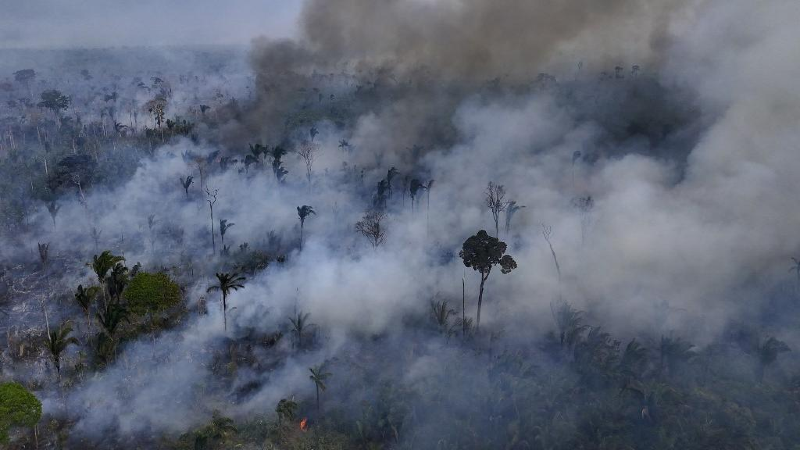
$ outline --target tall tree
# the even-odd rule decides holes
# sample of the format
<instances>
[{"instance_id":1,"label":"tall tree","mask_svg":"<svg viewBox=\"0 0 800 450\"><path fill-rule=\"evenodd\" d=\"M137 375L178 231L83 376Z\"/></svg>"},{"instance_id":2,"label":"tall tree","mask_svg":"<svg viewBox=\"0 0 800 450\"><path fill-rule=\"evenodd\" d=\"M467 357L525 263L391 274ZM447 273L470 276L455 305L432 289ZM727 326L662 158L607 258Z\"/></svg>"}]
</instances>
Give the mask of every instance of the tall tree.
<instances>
[{"instance_id":1,"label":"tall tree","mask_svg":"<svg viewBox=\"0 0 800 450\"><path fill-rule=\"evenodd\" d=\"M414 208L416 197L420 189L424 189L424 185L417 179L415 178L410 181L409 193L411 200L411 207L413 213Z\"/></svg>"},{"instance_id":2,"label":"tall tree","mask_svg":"<svg viewBox=\"0 0 800 450\"><path fill-rule=\"evenodd\" d=\"M476 331L479 331L483 293L485 283L495 265L500 265L502 274L507 274L517 268L517 264L513 258L509 255L505 255L507 247L505 243L494 237L489 236L485 230L480 230L477 234L468 238L463 244L462 249L459 254L462 259L465 266L471 268L479 273L481 277L476 322Z\"/></svg>"},{"instance_id":3,"label":"tall tree","mask_svg":"<svg viewBox=\"0 0 800 450\"><path fill-rule=\"evenodd\" d=\"M387 193L389 198L393 197L392 196L393 191L393 187L392 183L395 176L399 175L399 171L393 166L387 171L387 175L386 180L388 189Z\"/></svg>"},{"instance_id":4,"label":"tall tree","mask_svg":"<svg viewBox=\"0 0 800 450\"><path fill-rule=\"evenodd\" d=\"M309 313L305 313L302 311L297 312L295 317L290 317L289 319L292 326L292 330L296 336L298 350L302 348L302 339L305 332L309 328L314 325L308 322L311 314Z\"/></svg>"},{"instance_id":5,"label":"tall tree","mask_svg":"<svg viewBox=\"0 0 800 450\"><path fill-rule=\"evenodd\" d=\"M296 151L296 152L304 162L306 167L306 176L310 193L312 187L313 165L317 157L320 146L313 142L302 142Z\"/></svg>"},{"instance_id":6,"label":"tall tree","mask_svg":"<svg viewBox=\"0 0 800 450\"><path fill-rule=\"evenodd\" d=\"M309 368L311 374L309 378L314 382L316 390L316 401L317 411L320 412L320 391L324 392L327 388L325 382L332 374L324 371L323 365L319 365L314 367Z\"/></svg>"},{"instance_id":7,"label":"tall tree","mask_svg":"<svg viewBox=\"0 0 800 450\"><path fill-rule=\"evenodd\" d=\"M218 281L218 284L210 286L206 292L210 292L218 290L221 291L224 321L224 330L227 330L227 317L226 315L228 306L227 302L227 298L231 291L235 291L239 289L243 289L244 287L243 283L246 279L245 277L241 276L237 273L216 273L216 277Z\"/></svg>"},{"instance_id":8,"label":"tall tree","mask_svg":"<svg viewBox=\"0 0 800 450\"><path fill-rule=\"evenodd\" d=\"M214 189L213 191L206 187L207 198L206 199L210 209L211 225L212 246L212 250L213 254L216 254L215 235L214 226L213 207L217 200L218 189Z\"/></svg>"},{"instance_id":9,"label":"tall tree","mask_svg":"<svg viewBox=\"0 0 800 450\"><path fill-rule=\"evenodd\" d=\"M225 219L221 219L220 222L220 232L223 246L224 244L224 237L226 233L229 228L235 225L235 223L230 223Z\"/></svg>"},{"instance_id":10,"label":"tall tree","mask_svg":"<svg viewBox=\"0 0 800 450\"><path fill-rule=\"evenodd\" d=\"M485 194L485 202L487 206L492 214L496 231L495 237L499 239L499 218L501 213L506 209L507 205L506 201L504 200L505 196L505 191L504 186L495 184L493 182L489 182Z\"/></svg>"},{"instance_id":11,"label":"tall tree","mask_svg":"<svg viewBox=\"0 0 800 450\"><path fill-rule=\"evenodd\" d=\"M124 257L113 255L110 251L106 250L99 255L94 255L92 263L87 263L87 266L91 267L95 273L100 286L102 287L104 299L106 295L106 279L109 272L113 269L115 265L125 260Z\"/></svg>"},{"instance_id":12,"label":"tall tree","mask_svg":"<svg viewBox=\"0 0 800 450\"><path fill-rule=\"evenodd\" d=\"M283 166L282 157L287 154L287 150L280 146L274 146L269 153L272 158L272 164L273 172L277 180L278 184L283 184L285 177L288 172Z\"/></svg>"},{"instance_id":13,"label":"tall tree","mask_svg":"<svg viewBox=\"0 0 800 450\"><path fill-rule=\"evenodd\" d=\"M302 250L303 240L304 222L308 216L312 214L317 215L312 206L306 205L301 206L297 206L297 210L300 222L300 247Z\"/></svg>"}]
</instances>

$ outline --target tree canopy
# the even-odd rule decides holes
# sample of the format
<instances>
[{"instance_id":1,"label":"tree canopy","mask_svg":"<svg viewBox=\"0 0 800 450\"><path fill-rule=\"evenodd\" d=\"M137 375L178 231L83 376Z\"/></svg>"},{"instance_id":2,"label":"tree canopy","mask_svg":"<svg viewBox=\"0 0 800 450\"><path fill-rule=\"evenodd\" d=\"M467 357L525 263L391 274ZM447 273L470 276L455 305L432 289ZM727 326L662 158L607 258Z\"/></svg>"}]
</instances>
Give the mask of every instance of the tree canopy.
<instances>
[{"instance_id":1,"label":"tree canopy","mask_svg":"<svg viewBox=\"0 0 800 450\"><path fill-rule=\"evenodd\" d=\"M20 384L15 382L8 382L0 384L0 443L7 443L8 441L10 428L19 426L24 427L32 427L36 425L40 419L42 414L42 406L40 401L24 387Z\"/></svg>"}]
</instances>

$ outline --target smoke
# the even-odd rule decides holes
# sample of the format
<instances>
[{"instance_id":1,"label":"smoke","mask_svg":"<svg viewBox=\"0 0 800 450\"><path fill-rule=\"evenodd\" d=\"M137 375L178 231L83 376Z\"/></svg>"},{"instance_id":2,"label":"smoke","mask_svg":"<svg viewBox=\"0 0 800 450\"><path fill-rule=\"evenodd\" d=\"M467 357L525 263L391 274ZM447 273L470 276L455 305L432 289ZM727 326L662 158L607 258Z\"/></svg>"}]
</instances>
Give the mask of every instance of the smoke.
<instances>
[{"instance_id":1,"label":"smoke","mask_svg":"<svg viewBox=\"0 0 800 450\"><path fill-rule=\"evenodd\" d=\"M252 56L258 98L239 121L222 130L221 143L181 141L158 149L125 183L91 193L85 206L73 199L64 205L57 232L44 231L51 220L44 209L32 220L40 227L21 242L49 235L61 246L95 246L88 238L86 214L105 232L104 245L127 249L126 258L151 266L193 260L199 276L184 280L192 307L203 295L220 260L209 258L209 208L198 185L186 200L177 179L199 171L183 154L241 156L249 142L297 146L315 125L320 149L310 187L305 184L305 167L296 155L286 155L287 184L277 184L268 167L209 169L206 186L220 189L214 217L237 223L225 240L234 250L243 243L289 255L248 279L245 289L231 294L227 336L217 307L207 316L195 317L153 342L143 339L124 348L116 364L69 396L73 410L83 411L76 428L90 436L108 428L126 434L153 429L174 434L208 417L214 408L239 416L273 410L278 398L312 395L306 368L330 360L334 374L329 391L354 415L356 400L378 398L380 387L365 372L381 380L397 377L405 387L424 382L450 387L443 409L460 407L489 381L478 378L455 383L445 375L472 373L482 360L447 347L439 339L425 344L407 325L424 321L433 298L460 305L462 276L466 281L468 314L473 314L479 280L456 256L462 242L478 230L494 228L483 200L488 181L504 185L510 199L526 206L502 235L520 268L507 275L494 271L486 286L482 326L506 332L507 342L526 342L553 329L550 302L566 298L619 337L679 334L700 345L714 340L733 320L776 313L768 298L785 282L788 259L800 249L796 217L800 204L800 160L797 155L800 96L795 88L800 61L794 57L800 6L789 0L759 6L744 1L664 2L654 5L631 0L546 2L461 0L411 1L310 0L304 4L298 41L256 41ZM373 250L352 228L371 203L376 184L393 165L410 177L437 181L412 212L396 178L390 202L386 244ZM220 382L211 375L216 353L225 353L230 340L280 331L288 334L274 352L257 353L263 367L244 368ZM322 348L292 357L286 320L300 311L309 312ZM306 220L302 252L297 246L299 205L313 205L318 213ZM794 346L800 344L796 331L780 321L766 324ZM550 227L562 274L557 274L541 225ZM147 216L158 219L158 251L148 244ZM576 199L593 198L592 209L576 208ZM554 84L536 75L552 69L558 81ZM172 245L171 229L179 229L183 240ZM641 65L641 73L631 74L631 64Z\"/></svg>"},{"instance_id":2,"label":"smoke","mask_svg":"<svg viewBox=\"0 0 800 450\"><path fill-rule=\"evenodd\" d=\"M677 1L650 3L633 0L613 0L600 2L579 0L557 2L504 0L499 1L463 0L425 1L421 0L377 2L358 0L324 1L306 1L301 18L303 40L315 56L331 65L352 61L371 67L391 67L402 73L423 70L438 78L468 81L480 81L498 77L517 81L532 78L550 64L567 63L573 67L580 61L606 64L611 60L652 63L658 43L664 40L668 19L685 2Z\"/></svg>"}]
</instances>

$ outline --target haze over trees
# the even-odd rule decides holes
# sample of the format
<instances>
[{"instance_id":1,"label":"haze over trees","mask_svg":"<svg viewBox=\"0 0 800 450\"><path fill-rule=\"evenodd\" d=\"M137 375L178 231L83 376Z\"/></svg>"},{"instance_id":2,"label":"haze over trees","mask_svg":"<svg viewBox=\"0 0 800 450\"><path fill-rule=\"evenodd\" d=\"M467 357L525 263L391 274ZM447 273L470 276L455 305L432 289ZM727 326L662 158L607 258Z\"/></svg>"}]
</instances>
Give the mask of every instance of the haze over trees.
<instances>
[{"instance_id":1,"label":"haze over trees","mask_svg":"<svg viewBox=\"0 0 800 450\"><path fill-rule=\"evenodd\" d=\"M10 5L0 17L0 66L0 447L14 449L548 449L794 449L800 440L800 335L800 234L796 233L800 164L796 149L800 102L794 93L800 62L787 51L800 36L793 2L750 3L742 1L605 3L595 8L574 0L547 1L391 2L304 0L297 32L288 39L258 38L241 45L203 46L208 39L239 40L237 14L258 15L233 3L205 5L162 26L169 3L141 14L142 5L128 3L115 20L88 6L64 15L58 7L31 14ZM16 48L16 36L35 35L42 43L75 26L79 14L92 48ZM138 27L124 47L105 48L104 30L125 19ZM207 29L209 15L223 8L231 33ZM138 45L169 32L176 40L160 48ZM57 15L51 26L21 26ZM194 45L177 45L182 35Z\"/></svg>"}]
</instances>

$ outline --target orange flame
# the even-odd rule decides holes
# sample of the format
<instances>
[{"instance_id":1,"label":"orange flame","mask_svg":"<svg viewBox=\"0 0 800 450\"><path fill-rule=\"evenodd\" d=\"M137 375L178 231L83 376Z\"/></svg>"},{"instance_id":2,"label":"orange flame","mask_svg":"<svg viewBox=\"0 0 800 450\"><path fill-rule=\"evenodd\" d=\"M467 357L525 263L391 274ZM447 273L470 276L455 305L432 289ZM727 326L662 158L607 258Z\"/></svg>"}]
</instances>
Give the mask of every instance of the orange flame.
<instances>
[{"instance_id":1,"label":"orange flame","mask_svg":"<svg viewBox=\"0 0 800 450\"><path fill-rule=\"evenodd\" d=\"M300 422L299 426L301 431L307 431L307 418L303 418Z\"/></svg>"}]
</instances>

